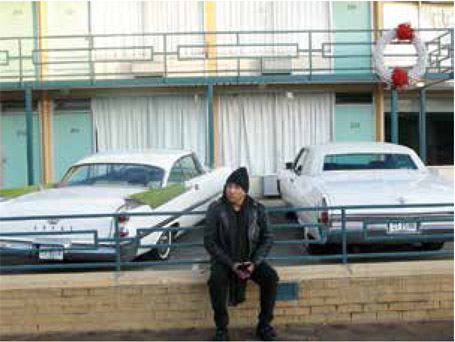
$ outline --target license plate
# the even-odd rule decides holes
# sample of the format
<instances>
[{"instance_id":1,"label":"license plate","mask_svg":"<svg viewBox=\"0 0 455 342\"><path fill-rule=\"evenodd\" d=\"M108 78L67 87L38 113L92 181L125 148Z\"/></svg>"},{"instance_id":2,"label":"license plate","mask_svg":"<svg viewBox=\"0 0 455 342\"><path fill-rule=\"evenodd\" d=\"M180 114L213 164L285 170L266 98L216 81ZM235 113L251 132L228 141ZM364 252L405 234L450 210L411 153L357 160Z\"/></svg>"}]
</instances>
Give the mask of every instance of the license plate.
<instances>
[{"instance_id":1,"label":"license plate","mask_svg":"<svg viewBox=\"0 0 455 342\"><path fill-rule=\"evenodd\" d=\"M388 225L388 233L392 234L401 233L408 234L417 232L417 222L389 222Z\"/></svg>"},{"instance_id":2,"label":"license plate","mask_svg":"<svg viewBox=\"0 0 455 342\"><path fill-rule=\"evenodd\" d=\"M51 246L41 246L39 252L39 259L42 260L63 260L64 258L64 251L56 246L55 247Z\"/></svg>"}]
</instances>

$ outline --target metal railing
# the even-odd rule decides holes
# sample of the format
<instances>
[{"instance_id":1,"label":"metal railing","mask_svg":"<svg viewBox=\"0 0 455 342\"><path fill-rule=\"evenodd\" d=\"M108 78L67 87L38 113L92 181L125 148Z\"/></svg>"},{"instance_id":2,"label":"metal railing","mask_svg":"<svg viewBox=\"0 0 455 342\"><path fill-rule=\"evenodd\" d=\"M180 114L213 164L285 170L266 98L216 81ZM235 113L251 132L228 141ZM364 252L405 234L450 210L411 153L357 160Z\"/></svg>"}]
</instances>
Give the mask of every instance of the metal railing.
<instances>
[{"instance_id":1,"label":"metal railing","mask_svg":"<svg viewBox=\"0 0 455 342\"><path fill-rule=\"evenodd\" d=\"M385 30L284 30L280 31L232 31L124 34L104 34L28 37L0 37L0 82L42 82L60 80L95 80L191 77L242 76L265 76L278 75L285 76L333 74L373 74L372 48L375 43L375 36L381 35ZM416 30L423 36L429 55L427 73L453 73L453 28ZM400 53L393 47L391 51L385 51L386 62L404 62L409 66L413 64L417 53L409 47Z\"/></svg>"},{"instance_id":2,"label":"metal railing","mask_svg":"<svg viewBox=\"0 0 455 342\"><path fill-rule=\"evenodd\" d=\"M271 254L267 259L272 261L301 262L308 260L340 260L345 264L351 259L406 257L453 256L453 250L425 251L404 251L357 253L349 252L351 234L360 235L364 241L376 244L395 242L400 243L424 243L430 241L453 241L453 203L433 204L356 206L343 206L300 208L267 208L268 215L280 215L290 212L329 212L332 217L338 217L339 229L334 229L333 220L330 227L325 223L316 222L302 224L295 222L273 223L270 228L275 231L275 245L298 245L305 246L312 245L327 246L330 241L330 246L337 246L339 250L335 254L313 255L303 255L303 252L298 255L281 255ZM28 221L53 219L113 218L114 233L112 238L99 238L97 230L87 229L78 231L0 232L0 247L4 248L6 243L13 243L14 238L25 236L46 236L48 240L39 240L14 251L18 253L32 254L34 259L38 260L38 264L9 265L1 264L0 271L12 271L66 269L114 268L118 271L125 267L130 268L151 266L203 264L209 262L208 257L204 250L202 241L164 244L142 244L141 239L146 233L192 231L203 229L205 226L185 227L159 227L139 228L135 237L119 238L119 217L152 216L169 216L175 219L185 215L200 215L206 213L201 211L177 212L89 214L83 215L65 215L2 217L0 222ZM94 251L107 244L113 249L112 261L73 263L49 263L45 260L39 261L38 254L42 253L62 250L62 245L56 247L49 238L57 235L73 236L78 234L89 234L93 236L93 243L87 247L73 246L69 243L62 253L68 253L74 251ZM172 259L165 261L133 261L125 258L124 247L132 245L136 248L200 248L200 257L188 259ZM445 231L427 234L422 231L422 224L435 223L446 222ZM280 230L300 229L299 239L281 240ZM389 230L391 224L403 224L407 222L413 224L414 230L399 232ZM320 238L311 240L303 238L303 231L310 228L317 229ZM421 208L444 208L443 212L428 214L419 213ZM370 225L381 225L381 234L372 235ZM360 228L354 229L348 226L354 221L361 222ZM363 209L368 212L362 217L353 216L349 213L354 211L358 215ZM385 209L387 214L367 215L373 212L384 213ZM397 207L401 210L406 209L406 213L396 212Z\"/></svg>"}]
</instances>

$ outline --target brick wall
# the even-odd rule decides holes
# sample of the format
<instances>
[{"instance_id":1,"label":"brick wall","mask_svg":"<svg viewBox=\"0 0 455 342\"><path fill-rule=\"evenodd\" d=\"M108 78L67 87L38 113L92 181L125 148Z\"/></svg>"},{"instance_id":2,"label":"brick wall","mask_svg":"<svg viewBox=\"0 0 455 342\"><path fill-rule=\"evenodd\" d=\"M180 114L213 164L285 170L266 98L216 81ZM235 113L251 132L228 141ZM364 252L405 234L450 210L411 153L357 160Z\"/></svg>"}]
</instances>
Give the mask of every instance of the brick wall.
<instances>
[{"instance_id":1,"label":"brick wall","mask_svg":"<svg viewBox=\"0 0 455 342\"><path fill-rule=\"evenodd\" d=\"M16 334L39 333L66 331L107 331L201 327L213 327L211 310L206 284L208 272L140 270L117 273L113 272L16 275L2 275L0 283L0 338L5 339ZM387 322L441 319L453 319L453 260L436 261L392 262L387 263L285 267L277 267L282 283L298 284L298 298L277 301L274 324L346 323ZM249 284L247 294L247 302L230 310L232 326L255 326L258 307L258 292L255 284Z\"/></svg>"}]
</instances>

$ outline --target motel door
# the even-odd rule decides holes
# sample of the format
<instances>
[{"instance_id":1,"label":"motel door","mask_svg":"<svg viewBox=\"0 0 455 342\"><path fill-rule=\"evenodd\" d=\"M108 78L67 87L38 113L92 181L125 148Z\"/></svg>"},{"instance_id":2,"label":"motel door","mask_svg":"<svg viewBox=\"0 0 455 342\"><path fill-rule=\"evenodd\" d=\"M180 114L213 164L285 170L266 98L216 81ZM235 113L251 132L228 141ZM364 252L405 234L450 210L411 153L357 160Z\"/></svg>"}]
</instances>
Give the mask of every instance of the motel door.
<instances>
[{"instance_id":1,"label":"motel door","mask_svg":"<svg viewBox=\"0 0 455 342\"><path fill-rule=\"evenodd\" d=\"M27 155L26 114L22 109L16 110L4 110L0 115L0 164L1 168L0 179L0 188L9 188L27 186L28 184L27 173ZM40 134L39 119L36 111L33 115L33 148L34 180L36 184L40 182L41 177L40 146Z\"/></svg>"},{"instance_id":2,"label":"motel door","mask_svg":"<svg viewBox=\"0 0 455 342\"><path fill-rule=\"evenodd\" d=\"M369 104L355 105L335 105L335 142L354 141L375 141L375 131L373 105Z\"/></svg>"}]
</instances>

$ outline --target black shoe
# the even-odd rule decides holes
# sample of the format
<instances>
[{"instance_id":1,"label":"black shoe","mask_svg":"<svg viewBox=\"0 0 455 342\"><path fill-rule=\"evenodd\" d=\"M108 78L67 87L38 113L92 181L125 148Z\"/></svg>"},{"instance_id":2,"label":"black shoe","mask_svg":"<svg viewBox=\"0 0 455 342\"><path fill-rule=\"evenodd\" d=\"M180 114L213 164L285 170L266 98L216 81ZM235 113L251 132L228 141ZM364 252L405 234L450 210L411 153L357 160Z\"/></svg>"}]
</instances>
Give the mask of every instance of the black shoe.
<instances>
[{"instance_id":1,"label":"black shoe","mask_svg":"<svg viewBox=\"0 0 455 342\"><path fill-rule=\"evenodd\" d=\"M229 334L227 329L225 328L217 328L212 340L215 341L229 341Z\"/></svg>"},{"instance_id":2,"label":"black shoe","mask_svg":"<svg viewBox=\"0 0 455 342\"><path fill-rule=\"evenodd\" d=\"M256 330L256 337L263 341L274 341L277 335L273 327L272 326L267 324L268 325L258 325L257 329Z\"/></svg>"}]
</instances>

